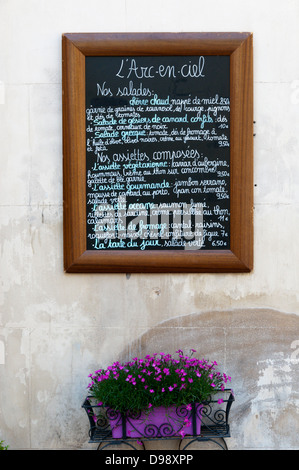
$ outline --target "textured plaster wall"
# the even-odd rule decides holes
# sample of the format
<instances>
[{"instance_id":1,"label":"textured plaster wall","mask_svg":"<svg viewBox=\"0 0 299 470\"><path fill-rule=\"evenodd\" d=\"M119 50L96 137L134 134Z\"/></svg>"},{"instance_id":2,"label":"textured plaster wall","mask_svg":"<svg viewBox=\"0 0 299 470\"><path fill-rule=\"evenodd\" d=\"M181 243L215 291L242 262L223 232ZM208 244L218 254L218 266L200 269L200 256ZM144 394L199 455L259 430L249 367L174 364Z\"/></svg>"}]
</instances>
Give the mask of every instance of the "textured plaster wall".
<instances>
[{"instance_id":1,"label":"textured plaster wall","mask_svg":"<svg viewBox=\"0 0 299 470\"><path fill-rule=\"evenodd\" d=\"M161 350L172 353L179 348L196 348L201 355L217 360L232 377L236 400L231 411L232 437L228 444L233 449L297 449L299 425L299 305L298 300L299 162L299 60L298 0L211 1L206 3L195 0L138 1L134 0L91 0L87 3L76 0L0 0L0 250L0 437L13 449L88 449L88 424L81 406L90 372L119 358L127 358L136 353L145 354ZM254 33L255 139L255 266L251 274L150 275L132 274L67 275L63 273L62 217L61 44L61 34L65 32L95 32L132 31L250 31Z\"/></svg>"}]
</instances>

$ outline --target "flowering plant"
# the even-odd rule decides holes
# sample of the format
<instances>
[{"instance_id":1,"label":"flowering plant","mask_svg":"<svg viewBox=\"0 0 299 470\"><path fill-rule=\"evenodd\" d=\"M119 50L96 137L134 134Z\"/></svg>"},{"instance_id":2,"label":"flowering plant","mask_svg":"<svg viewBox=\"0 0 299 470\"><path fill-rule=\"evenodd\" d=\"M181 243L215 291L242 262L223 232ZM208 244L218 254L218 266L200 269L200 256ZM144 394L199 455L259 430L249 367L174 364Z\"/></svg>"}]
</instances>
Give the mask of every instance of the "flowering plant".
<instances>
[{"instance_id":1,"label":"flowering plant","mask_svg":"<svg viewBox=\"0 0 299 470\"><path fill-rule=\"evenodd\" d=\"M177 350L178 357L174 358L170 354L160 353L140 359L136 357L129 362L122 364L116 362L105 369L100 369L89 375L91 382L88 386L90 393L100 404L121 412L144 410L157 406L188 405L193 402L203 402L220 390L224 390L226 382L231 379L227 375L216 371L217 362L210 363L204 359L200 360L193 357L194 349L192 349L190 357L185 355L182 350Z\"/></svg>"}]
</instances>

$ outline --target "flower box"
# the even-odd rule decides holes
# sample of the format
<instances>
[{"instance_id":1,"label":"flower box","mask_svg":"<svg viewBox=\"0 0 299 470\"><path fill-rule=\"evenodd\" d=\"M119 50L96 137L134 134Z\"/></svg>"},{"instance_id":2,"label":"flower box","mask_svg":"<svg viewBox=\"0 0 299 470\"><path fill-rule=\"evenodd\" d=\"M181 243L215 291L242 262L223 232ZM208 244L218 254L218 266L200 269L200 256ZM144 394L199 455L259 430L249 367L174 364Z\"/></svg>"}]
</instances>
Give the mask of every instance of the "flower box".
<instances>
[{"instance_id":1,"label":"flower box","mask_svg":"<svg viewBox=\"0 0 299 470\"><path fill-rule=\"evenodd\" d=\"M191 356L185 356L182 351L178 349L176 358L164 353L149 355L142 359L135 358L128 362L123 364L116 362L105 369L99 369L89 376L91 381L88 387L90 394L84 406L89 414L91 426L90 432L93 436L98 435L98 439L105 438L109 435L114 439L135 438L162 438L183 437L187 435L197 436L201 433L202 425L202 418L206 413L206 405L210 403L214 394L225 391L225 384L231 379L225 374L216 371L216 361L211 363L204 359L197 359L193 357L193 349ZM224 402L222 398L217 403ZM98 412L93 413L96 407Z\"/></svg>"},{"instance_id":2,"label":"flower box","mask_svg":"<svg viewBox=\"0 0 299 470\"><path fill-rule=\"evenodd\" d=\"M141 445L145 448L144 443L149 440L178 439L180 450L185 450L188 447L195 441L206 441L211 440L224 450L227 449L225 438L230 437L230 433L229 416L231 407L234 400L234 395L231 389L225 389L210 397L198 407L196 404L192 404L192 410L184 409L188 407L175 407L178 412L179 418L175 417L174 421L180 421L182 428L179 427L173 435L170 427L160 425L155 428L156 424L152 427L137 428L134 423L129 422L133 416L133 413L120 413L98 404L96 400L91 396L86 397L82 406L86 412L90 423L89 431L90 443L97 443L99 450L118 442L124 443L135 450ZM190 423L184 422L186 417ZM132 432L133 425L137 429ZM194 421L195 413L196 408L196 421ZM186 436L187 440L183 439Z\"/></svg>"},{"instance_id":3,"label":"flower box","mask_svg":"<svg viewBox=\"0 0 299 470\"><path fill-rule=\"evenodd\" d=\"M144 437L149 438L183 437L186 435L196 435L200 434L201 422L201 414L202 404L197 404L177 406L173 405L168 407L161 406L152 408L146 411L130 412L123 414L110 409L107 410L107 416L109 420L113 438L117 439L125 437L138 438Z\"/></svg>"}]
</instances>

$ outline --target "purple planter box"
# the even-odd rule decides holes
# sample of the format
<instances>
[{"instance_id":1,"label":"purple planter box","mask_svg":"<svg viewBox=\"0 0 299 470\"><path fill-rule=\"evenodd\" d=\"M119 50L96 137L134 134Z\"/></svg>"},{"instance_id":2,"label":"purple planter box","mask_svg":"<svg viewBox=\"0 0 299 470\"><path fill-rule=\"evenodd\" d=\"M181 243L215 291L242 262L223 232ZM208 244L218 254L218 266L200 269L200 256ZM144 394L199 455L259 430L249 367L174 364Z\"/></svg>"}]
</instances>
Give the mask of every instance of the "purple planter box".
<instances>
[{"instance_id":1,"label":"purple planter box","mask_svg":"<svg viewBox=\"0 0 299 470\"><path fill-rule=\"evenodd\" d=\"M177 407L174 405L167 408L163 407L152 408L146 412L132 413L128 412L124 415L111 409L107 409L107 415L109 419L112 431L112 438L138 438L145 437L149 438L164 437L164 438L177 436L178 437L183 437L186 435L199 435L201 427L201 414L202 404L197 403L195 404L186 406L184 405Z\"/></svg>"}]
</instances>

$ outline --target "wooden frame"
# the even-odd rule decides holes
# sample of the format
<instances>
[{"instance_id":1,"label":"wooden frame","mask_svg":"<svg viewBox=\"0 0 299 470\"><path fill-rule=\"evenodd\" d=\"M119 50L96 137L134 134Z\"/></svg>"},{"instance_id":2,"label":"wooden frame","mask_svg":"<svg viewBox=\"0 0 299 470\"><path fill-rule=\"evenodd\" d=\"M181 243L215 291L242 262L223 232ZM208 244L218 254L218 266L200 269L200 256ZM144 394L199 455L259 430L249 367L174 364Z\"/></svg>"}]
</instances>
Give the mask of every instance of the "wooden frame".
<instances>
[{"instance_id":1,"label":"wooden frame","mask_svg":"<svg viewBox=\"0 0 299 470\"><path fill-rule=\"evenodd\" d=\"M253 267L253 64L252 33L246 33L116 33L112 34L70 33L62 36L63 102L63 192L64 268L67 273L134 272L183 272L187 273L202 272L250 272ZM156 55L230 55L230 61L230 195L231 208L230 221L231 238L229 250L204 251L118 251L100 251L86 250L86 188L85 93L85 56L125 56Z\"/></svg>"}]
</instances>

